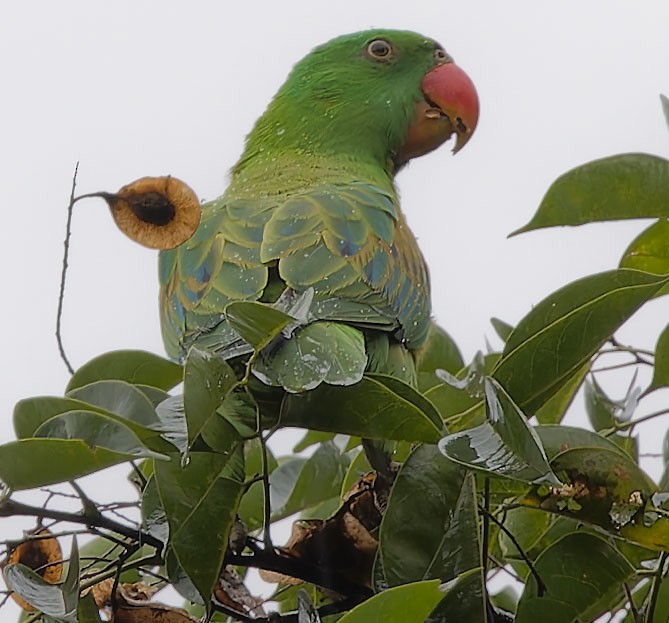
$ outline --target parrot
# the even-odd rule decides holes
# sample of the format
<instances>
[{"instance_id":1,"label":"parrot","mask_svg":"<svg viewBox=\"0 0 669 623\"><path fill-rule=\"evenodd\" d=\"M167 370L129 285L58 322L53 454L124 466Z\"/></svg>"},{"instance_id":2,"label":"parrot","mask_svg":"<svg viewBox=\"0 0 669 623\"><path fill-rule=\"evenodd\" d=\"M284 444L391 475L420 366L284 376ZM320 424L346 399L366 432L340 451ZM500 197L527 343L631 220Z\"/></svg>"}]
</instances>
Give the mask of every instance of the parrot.
<instances>
[{"instance_id":1,"label":"parrot","mask_svg":"<svg viewBox=\"0 0 669 623\"><path fill-rule=\"evenodd\" d=\"M477 125L479 110L478 95L471 80L439 43L416 32L374 29L338 37L316 48L296 64L247 137L241 157L231 170L229 185L222 196L203 205L200 226L188 241L159 255L160 300L162 335L168 356L182 363L193 346L229 359L253 352L226 317L226 308L233 302L256 302L274 306L295 320L294 325L265 348L253 362L252 374L266 384L296 393L312 389L321 384L348 385L358 382L365 372L386 373L415 386L416 358L428 340L432 324L428 267L401 209L394 177L410 160L430 152L454 136L456 153L469 141Z\"/></svg>"}]
</instances>

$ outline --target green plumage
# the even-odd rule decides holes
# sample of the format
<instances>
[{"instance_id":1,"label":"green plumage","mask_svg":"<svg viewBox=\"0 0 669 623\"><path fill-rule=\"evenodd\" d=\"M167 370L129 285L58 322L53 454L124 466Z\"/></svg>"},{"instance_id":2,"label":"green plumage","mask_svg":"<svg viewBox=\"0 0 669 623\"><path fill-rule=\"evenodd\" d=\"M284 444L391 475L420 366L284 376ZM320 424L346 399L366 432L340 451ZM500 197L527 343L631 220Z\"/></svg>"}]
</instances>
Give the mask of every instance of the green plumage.
<instances>
[{"instance_id":1,"label":"green plumage","mask_svg":"<svg viewBox=\"0 0 669 623\"><path fill-rule=\"evenodd\" d=\"M176 249L160 253L161 313L164 342L170 357L182 360L193 342L214 350L224 349L235 337L224 317L225 305L235 300L274 302L287 287L299 295L313 289L308 325L300 328L258 364L257 375L294 392L300 389L299 382L285 382L271 372L272 362L289 356L307 361L303 348L321 337L330 345L316 357L362 357L363 364L379 371L404 371L404 379L413 380L411 352L424 344L430 321L429 281L425 263L416 242L401 213L393 179L399 165L396 156L406 136L416 102L421 98L420 79L434 64L434 42L414 33L391 31L368 31L336 39L318 48L298 63L250 134L244 154L233 170L230 186L222 197L204 205L201 224L193 237ZM374 62L365 53L368 43L378 37L392 42L396 52L394 62ZM358 379L338 372L341 362L316 372L308 386L322 381L346 384ZM364 331L367 354L359 355L361 340L350 327Z\"/></svg>"}]
</instances>

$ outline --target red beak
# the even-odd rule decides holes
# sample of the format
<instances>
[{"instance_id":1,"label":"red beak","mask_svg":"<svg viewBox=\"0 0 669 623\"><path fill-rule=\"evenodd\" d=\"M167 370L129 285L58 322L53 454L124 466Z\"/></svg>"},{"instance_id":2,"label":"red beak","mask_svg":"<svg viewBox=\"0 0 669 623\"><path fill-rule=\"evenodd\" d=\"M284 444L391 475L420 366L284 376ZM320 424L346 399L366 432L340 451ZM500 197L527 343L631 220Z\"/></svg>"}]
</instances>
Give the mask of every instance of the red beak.
<instances>
[{"instance_id":1,"label":"red beak","mask_svg":"<svg viewBox=\"0 0 669 623\"><path fill-rule=\"evenodd\" d=\"M454 63L445 63L434 68L424 76L421 87L427 101L450 120L453 130L457 135L456 142L453 152L459 151L468 141L476 128L479 112L479 105L478 96L474 85L468 75Z\"/></svg>"}]
</instances>

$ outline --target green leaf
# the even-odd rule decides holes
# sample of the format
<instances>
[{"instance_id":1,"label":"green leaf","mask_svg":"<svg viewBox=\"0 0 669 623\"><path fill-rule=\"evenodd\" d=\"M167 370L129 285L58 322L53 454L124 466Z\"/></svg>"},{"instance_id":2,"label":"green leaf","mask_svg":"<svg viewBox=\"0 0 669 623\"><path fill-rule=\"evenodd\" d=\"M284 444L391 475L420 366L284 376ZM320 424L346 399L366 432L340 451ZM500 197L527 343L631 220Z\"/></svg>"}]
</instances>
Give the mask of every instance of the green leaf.
<instances>
[{"instance_id":1,"label":"green leaf","mask_svg":"<svg viewBox=\"0 0 669 623\"><path fill-rule=\"evenodd\" d=\"M616 420L615 415L620 412L620 405L609 398L593 376L585 381L585 389L584 396L587 416L592 427L597 432L614 427Z\"/></svg>"},{"instance_id":2,"label":"green leaf","mask_svg":"<svg viewBox=\"0 0 669 623\"><path fill-rule=\"evenodd\" d=\"M540 439L547 456L551 460L561 453L567 450L577 448L601 448L621 454L624 458L629 458L625 452L607 438L592 431L580 428L561 425L542 425L534 428Z\"/></svg>"},{"instance_id":3,"label":"green leaf","mask_svg":"<svg viewBox=\"0 0 669 623\"><path fill-rule=\"evenodd\" d=\"M444 597L426 620L426 623L449 623L453 622L464 623L489 623L486 591L484 589L482 568L478 567L463 573L440 588L446 593Z\"/></svg>"},{"instance_id":4,"label":"green leaf","mask_svg":"<svg viewBox=\"0 0 669 623\"><path fill-rule=\"evenodd\" d=\"M443 425L439 415L429 401L411 387L396 379L381 375L365 375L359 383L346 387L322 385L314 390L300 394L287 394L282 402L281 425L299 427L322 431L336 432L376 439L397 440L436 443L441 436Z\"/></svg>"},{"instance_id":5,"label":"green leaf","mask_svg":"<svg viewBox=\"0 0 669 623\"><path fill-rule=\"evenodd\" d=\"M45 396L22 399L15 405L13 414L14 428L18 439L33 437L36 430L45 422L52 417L71 411L89 410L105 414L105 410L81 401L68 398Z\"/></svg>"},{"instance_id":6,"label":"green leaf","mask_svg":"<svg viewBox=\"0 0 669 623\"><path fill-rule=\"evenodd\" d=\"M161 462L155 464L155 475L159 496L168 520L170 535L170 548L182 568L203 599L204 603L208 603L218 576L228 542L228 537L236 514L243 488L244 475L243 460L240 449L230 456L214 453L194 452L190 454L188 463L182 467L180 456L175 454L170 462Z\"/></svg>"},{"instance_id":7,"label":"green leaf","mask_svg":"<svg viewBox=\"0 0 669 623\"><path fill-rule=\"evenodd\" d=\"M4 578L8 585L22 598L43 613L62 623L77 623L77 609L79 593L79 559L76 538L73 539L67 575L63 583L54 585L47 582L37 573L27 566L20 563L8 565L3 571Z\"/></svg>"},{"instance_id":8,"label":"green leaf","mask_svg":"<svg viewBox=\"0 0 669 623\"><path fill-rule=\"evenodd\" d=\"M396 478L381 525L378 554L388 585L395 586L421 580L438 578L445 582L471 569L480 567L478 512L475 494L475 484L472 474L446 458L433 445L423 445L414 450L402 467ZM449 555L455 551L459 552L457 556Z\"/></svg>"},{"instance_id":9,"label":"green leaf","mask_svg":"<svg viewBox=\"0 0 669 623\"><path fill-rule=\"evenodd\" d=\"M356 482L366 474L372 471L372 468L365 453L361 447L348 452L352 458L341 484L339 499L342 502L349 490L354 486Z\"/></svg>"},{"instance_id":10,"label":"green leaf","mask_svg":"<svg viewBox=\"0 0 669 623\"><path fill-rule=\"evenodd\" d=\"M31 438L8 443L0 446L0 480L13 490L30 489L75 479L114 465L137 458L137 455L115 452L102 447L92 447L80 439L35 439Z\"/></svg>"},{"instance_id":11,"label":"green leaf","mask_svg":"<svg viewBox=\"0 0 669 623\"><path fill-rule=\"evenodd\" d=\"M132 384L142 384L168 391L182 381L182 368L177 364L149 352L137 350L119 350L103 354L91 360L79 368L70 379L67 388L67 392L100 380L122 380Z\"/></svg>"},{"instance_id":12,"label":"green leaf","mask_svg":"<svg viewBox=\"0 0 669 623\"><path fill-rule=\"evenodd\" d=\"M500 339L504 342L506 342L513 331L513 326L498 318L492 317L490 320L492 326Z\"/></svg>"},{"instance_id":13,"label":"green leaf","mask_svg":"<svg viewBox=\"0 0 669 623\"><path fill-rule=\"evenodd\" d=\"M559 390L540 407L534 414L539 424L559 424L566 414L591 367L591 361L586 361L562 386Z\"/></svg>"},{"instance_id":14,"label":"green leaf","mask_svg":"<svg viewBox=\"0 0 669 623\"><path fill-rule=\"evenodd\" d=\"M338 623L369 623L373 621L383 621L383 623L425 623L429 614L437 604L444 596L440 589L440 582L436 580L429 580L400 586L383 591L354 608L339 619Z\"/></svg>"},{"instance_id":15,"label":"green leaf","mask_svg":"<svg viewBox=\"0 0 669 623\"><path fill-rule=\"evenodd\" d=\"M619 269L589 276L571 283L548 296L534 307L520 322L511 335L493 374L519 406L530 414L541 406L571 380L573 376L635 311L651 298L669 279L626 269Z\"/></svg>"},{"instance_id":16,"label":"green leaf","mask_svg":"<svg viewBox=\"0 0 669 623\"><path fill-rule=\"evenodd\" d=\"M655 356L653 377L650 385L645 393L648 393L656 389L669 386L669 325L667 325L660 335L655 348Z\"/></svg>"},{"instance_id":17,"label":"green leaf","mask_svg":"<svg viewBox=\"0 0 669 623\"><path fill-rule=\"evenodd\" d=\"M52 617L57 621L62 621L70 623L76 623L76 610L68 611L64 595L59 585L48 584L41 576L25 565L19 563L8 565L3 571L4 578L8 586L26 601L42 612Z\"/></svg>"},{"instance_id":18,"label":"green leaf","mask_svg":"<svg viewBox=\"0 0 669 623\"><path fill-rule=\"evenodd\" d=\"M186 453L188 447L187 428L182 395L171 396L159 404L156 408L156 414L161 422L162 437L176 447L182 454Z\"/></svg>"},{"instance_id":19,"label":"green leaf","mask_svg":"<svg viewBox=\"0 0 669 623\"><path fill-rule=\"evenodd\" d=\"M226 319L239 335L258 352L267 346L288 326L295 323L294 319L276 308L266 304L250 301L230 302L225 309Z\"/></svg>"},{"instance_id":20,"label":"green leaf","mask_svg":"<svg viewBox=\"0 0 669 623\"><path fill-rule=\"evenodd\" d=\"M155 475L152 475L149 479L142 493L141 500L141 508L142 526L147 533L166 544L169 538L169 526L166 514L160 498Z\"/></svg>"},{"instance_id":21,"label":"green leaf","mask_svg":"<svg viewBox=\"0 0 669 623\"><path fill-rule=\"evenodd\" d=\"M149 449L130 427L112 417L89 411L71 411L52 418L40 426L35 433L35 437L56 439L83 440L92 448L104 448L134 458L166 458L165 455Z\"/></svg>"},{"instance_id":22,"label":"green leaf","mask_svg":"<svg viewBox=\"0 0 669 623\"><path fill-rule=\"evenodd\" d=\"M465 366L464 361L457 345L450 335L442 327L431 321L429 328L427 339L425 343L415 354L419 384L419 388L424 392L430 387L438 383L439 379L434 374L437 369L444 369L454 375Z\"/></svg>"},{"instance_id":23,"label":"green leaf","mask_svg":"<svg viewBox=\"0 0 669 623\"><path fill-rule=\"evenodd\" d=\"M533 623L537 621L544 623L569 623L581 617L589 608L606 594L612 586L620 585L634 574L634 569L620 553L605 541L598 537L584 533L573 533L567 535L545 550L534 563L537 572L548 588L545 595L538 597L536 581L533 576L529 577L518 605L516 623Z\"/></svg>"},{"instance_id":24,"label":"green leaf","mask_svg":"<svg viewBox=\"0 0 669 623\"><path fill-rule=\"evenodd\" d=\"M91 593L88 593L79 600L77 608L77 623L102 623L100 616L99 610Z\"/></svg>"},{"instance_id":25,"label":"green leaf","mask_svg":"<svg viewBox=\"0 0 669 623\"><path fill-rule=\"evenodd\" d=\"M310 458L295 457L277 467L270 475L270 495L272 514L272 520L280 519L318 504L331 498L339 496L342 482L351 461L347 455L340 452L334 443L325 441Z\"/></svg>"},{"instance_id":26,"label":"green leaf","mask_svg":"<svg viewBox=\"0 0 669 623\"><path fill-rule=\"evenodd\" d=\"M437 376L442 382L432 387L425 392L425 396L434 404L451 433L474 427L485 420L485 407L483 397L483 379L492 372L500 357L500 353L492 353L484 356L479 351L468 366L460 370L455 377L451 375L446 371L437 371Z\"/></svg>"},{"instance_id":27,"label":"green leaf","mask_svg":"<svg viewBox=\"0 0 669 623\"><path fill-rule=\"evenodd\" d=\"M549 528L553 519L550 514L529 508L512 508L504 513L504 526L514 537L518 544L528 556L531 551L544 536ZM520 552L507 533L500 530L498 534L498 540L502 554L507 561L518 561L522 560Z\"/></svg>"},{"instance_id":28,"label":"green leaf","mask_svg":"<svg viewBox=\"0 0 669 623\"><path fill-rule=\"evenodd\" d=\"M239 516L251 532L261 528L264 520L264 483L259 481L253 483L246 491L241 500L238 511ZM262 449L259 439L255 438L244 443L245 470L247 480L263 474ZM270 449L266 447L268 468L269 475L278 467L277 462Z\"/></svg>"},{"instance_id":29,"label":"green leaf","mask_svg":"<svg viewBox=\"0 0 669 623\"><path fill-rule=\"evenodd\" d=\"M188 433L188 441L190 446L212 420L220 420L217 410L225 398L237 382L235 374L229 364L223 359L206 351L192 347L189 352L185 365L184 380L184 407Z\"/></svg>"},{"instance_id":30,"label":"green leaf","mask_svg":"<svg viewBox=\"0 0 669 623\"><path fill-rule=\"evenodd\" d=\"M487 421L479 426L449 435L439 442L439 449L450 459L474 469L484 470L496 476L502 476L532 483L549 482L556 485L561 483L552 471L538 437L522 412L498 383L493 379L485 379L485 385Z\"/></svg>"},{"instance_id":31,"label":"green leaf","mask_svg":"<svg viewBox=\"0 0 669 623\"><path fill-rule=\"evenodd\" d=\"M150 401L143 392L125 381L103 380L86 385L69 392L67 397L94 405L110 413L115 414L124 419L154 430L160 430L160 422Z\"/></svg>"},{"instance_id":32,"label":"green leaf","mask_svg":"<svg viewBox=\"0 0 669 623\"><path fill-rule=\"evenodd\" d=\"M622 536L649 549L669 551L669 519L652 511L651 496L657 488L653 482L626 453L619 449L580 447L566 450L560 453L550 462L555 472L568 474L570 483L560 488L534 488L521 501L523 505L556 513L600 527L617 536Z\"/></svg>"},{"instance_id":33,"label":"green leaf","mask_svg":"<svg viewBox=\"0 0 669 623\"><path fill-rule=\"evenodd\" d=\"M669 222L665 220L660 220L646 229L631 242L620 259L620 267L639 270L660 275L669 274Z\"/></svg>"},{"instance_id":34,"label":"green leaf","mask_svg":"<svg viewBox=\"0 0 669 623\"><path fill-rule=\"evenodd\" d=\"M591 222L643 218L669 218L669 203L667 199L669 192L669 161L656 156L638 153L630 153L605 158L582 165L565 173L554 182L544 197L538 210L527 225L515 231L511 235L547 227L567 225L578 225Z\"/></svg>"}]
</instances>

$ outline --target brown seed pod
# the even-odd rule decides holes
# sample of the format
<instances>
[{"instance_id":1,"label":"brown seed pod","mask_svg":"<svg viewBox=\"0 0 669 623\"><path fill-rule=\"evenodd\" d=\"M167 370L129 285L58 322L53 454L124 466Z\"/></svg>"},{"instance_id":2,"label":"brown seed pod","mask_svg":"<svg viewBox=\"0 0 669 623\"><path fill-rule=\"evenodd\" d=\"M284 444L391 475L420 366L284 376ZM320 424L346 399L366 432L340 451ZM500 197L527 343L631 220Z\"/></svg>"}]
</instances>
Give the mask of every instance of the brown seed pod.
<instances>
[{"instance_id":1,"label":"brown seed pod","mask_svg":"<svg viewBox=\"0 0 669 623\"><path fill-rule=\"evenodd\" d=\"M171 176L141 178L123 187L116 193L97 193L92 196L100 196L107 201L117 226L131 239L147 247L155 249L171 249L188 240L196 230L200 220L201 210L200 203L194 191L184 182Z\"/></svg>"},{"instance_id":2,"label":"brown seed pod","mask_svg":"<svg viewBox=\"0 0 669 623\"><path fill-rule=\"evenodd\" d=\"M6 561L5 565L20 563L34 570L48 583L55 584L61 580L63 567L62 562L62 551L56 538L44 538L36 539L32 538L21 543L11 551ZM27 611L35 611L35 608L15 593L11 593L13 600L22 608ZM52 533L46 529L41 529L31 534L44 537Z\"/></svg>"}]
</instances>

